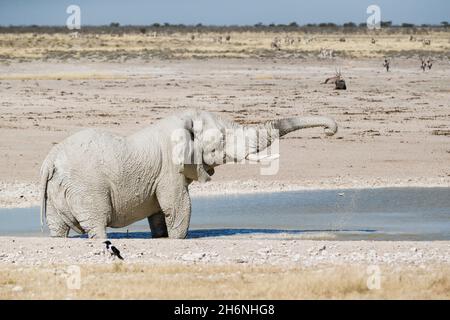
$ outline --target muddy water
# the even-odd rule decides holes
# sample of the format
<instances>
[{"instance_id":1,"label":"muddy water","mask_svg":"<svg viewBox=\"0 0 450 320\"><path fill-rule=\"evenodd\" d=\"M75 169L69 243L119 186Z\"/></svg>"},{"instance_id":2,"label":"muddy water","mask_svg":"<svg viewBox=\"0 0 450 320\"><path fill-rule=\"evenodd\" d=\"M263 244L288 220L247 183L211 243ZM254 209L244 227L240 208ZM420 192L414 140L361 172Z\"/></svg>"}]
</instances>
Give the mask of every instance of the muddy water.
<instances>
[{"instance_id":1,"label":"muddy water","mask_svg":"<svg viewBox=\"0 0 450 320\"><path fill-rule=\"evenodd\" d=\"M253 236L282 237L347 240L351 239L396 240L450 240L450 188L381 188L379 189L344 190L326 190L222 196L200 197L193 199L193 210L189 238L218 236ZM24 209L0 209L0 235L37 236L48 236L48 231L40 232L38 207ZM150 236L147 221L143 220L123 229L109 229L110 237L133 237L138 238Z\"/></svg>"}]
</instances>

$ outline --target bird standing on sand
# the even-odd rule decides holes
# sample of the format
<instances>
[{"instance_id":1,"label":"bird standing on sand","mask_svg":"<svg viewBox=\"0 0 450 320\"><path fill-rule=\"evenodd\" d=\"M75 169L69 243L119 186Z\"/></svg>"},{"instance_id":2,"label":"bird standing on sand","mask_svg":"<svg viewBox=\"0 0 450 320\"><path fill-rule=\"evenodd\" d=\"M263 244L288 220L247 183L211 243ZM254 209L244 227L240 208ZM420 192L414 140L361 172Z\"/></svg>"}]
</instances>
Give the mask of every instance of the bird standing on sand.
<instances>
[{"instance_id":1,"label":"bird standing on sand","mask_svg":"<svg viewBox=\"0 0 450 320\"><path fill-rule=\"evenodd\" d=\"M121 257L120 252L115 246L114 247L110 241L104 241L106 242L102 242L106 245L106 249L110 254L111 256L115 256L119 258L120 260L124 260L122 256Z\"/></svg>"}]
</instances>

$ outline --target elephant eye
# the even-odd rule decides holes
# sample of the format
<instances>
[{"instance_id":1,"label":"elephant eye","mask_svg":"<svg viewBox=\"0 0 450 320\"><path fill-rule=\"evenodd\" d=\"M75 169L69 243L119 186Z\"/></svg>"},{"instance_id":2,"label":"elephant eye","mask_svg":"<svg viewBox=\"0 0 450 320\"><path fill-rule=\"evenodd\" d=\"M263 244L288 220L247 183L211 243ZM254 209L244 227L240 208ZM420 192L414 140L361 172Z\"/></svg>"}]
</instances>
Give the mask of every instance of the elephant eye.
<instances>
[{"instance_id":1,"label":"elephant eye","mask_svg":"<svg viewBox=\"0 0 450 320\"><path fill-rule=\"evenodd\" d=\"M213 153L217 150L214 149L212 149L211 152Z\"/></svg>"}]
</instances>

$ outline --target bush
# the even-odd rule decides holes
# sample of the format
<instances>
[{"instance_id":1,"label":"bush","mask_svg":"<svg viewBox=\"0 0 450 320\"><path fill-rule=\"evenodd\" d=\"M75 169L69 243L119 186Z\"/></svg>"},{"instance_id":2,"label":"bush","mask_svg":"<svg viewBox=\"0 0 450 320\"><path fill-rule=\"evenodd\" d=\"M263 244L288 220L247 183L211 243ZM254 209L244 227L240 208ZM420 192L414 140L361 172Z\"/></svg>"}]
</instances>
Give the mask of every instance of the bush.
<instances>
[{"instance_id":1,"label":"bush","mask_svg":"<svg viewBox=\"0 0 450 320\"><path fill-rule=\"evenodd\" d=\"M320 22L319 27L329 27L331 28L336 27L336 24L332 23L321 23Z\"/></svg>"},{"instance_id":2,"label":"bush","mask_svg":"<svg viewBox=\"0 0 450 320\"><path fill-rule=\"evenodd\" d=\"M348 28L353 28L357 26L355 23L351 22L346 22L348 23L344 23L343 26L343 27Z\"/></svg>"}]
</instances>

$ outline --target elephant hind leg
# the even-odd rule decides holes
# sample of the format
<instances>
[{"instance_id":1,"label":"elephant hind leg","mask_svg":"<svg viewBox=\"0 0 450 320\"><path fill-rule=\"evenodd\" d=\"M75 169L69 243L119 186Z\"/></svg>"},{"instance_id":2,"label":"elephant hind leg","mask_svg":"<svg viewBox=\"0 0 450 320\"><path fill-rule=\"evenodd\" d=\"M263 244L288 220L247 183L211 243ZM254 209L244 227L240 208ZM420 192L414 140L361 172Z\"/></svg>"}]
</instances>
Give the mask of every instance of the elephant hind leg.
<instances>
[{"instance_id":1,"label":"elephant hind leg","mask_svg":"<svg viewBox=\"0 0 450 320\"><path fill-rule=\"evenodd\" d=\"M109 210L106 205L103 206L99 205L98 208L93 208L78 210L77 215L79 223L83 231L88 234L88 237L91 238L106 239L107 237L106 229L107 225L107 218Z\"/></svg>"},{"instance_id":2,"label":"elephant hind leg","mask_svg":"<svg viewBox=\"0 0 450 320\"><path fill-rule=\"evenodd\" d=\"M70 229L69 225L66 224L63 219L52 204L47 201L47 209L46 207L47 215L47 224L50 231L51 238L52 237L67 237L69 233Z\"/></svg>"},{"instance_id":3,"label":"elephant hind leg","mask_svg":"<svg viewBox=\"0 0 450 320\"><path fill-rule=\"evenodd\" d=\"M67 191L66 200L77 225L79 225L82 232L87 233L89 238L107 239L107 235L106 231L108 220L111 216L111 205L109 196L103 192L97 192L89 191L88 187L76 189L76 193L72 190Z\"/></svg>"},{"instance_id":4,"label":"elephant hind leg","mask_svg":"<svg viewBox=\"0 0 450 320\"><path fill-rule=\"evenodd\" d=\"M168 233L164 214L161 212L157 213L152 215L153 216L148 217L148 221L150 226L152 237L153 238L166 238L168 237Z\"/></svg>"}]
</instances>

